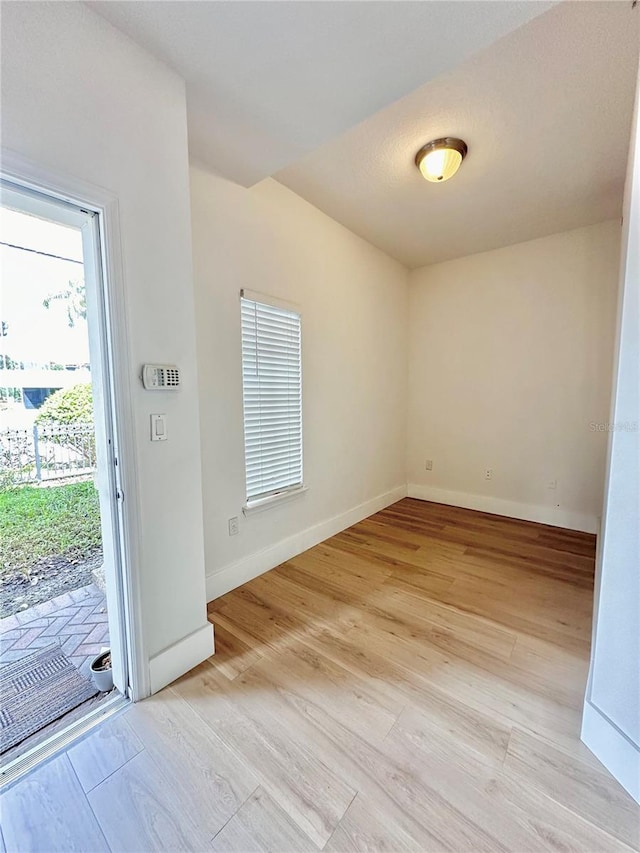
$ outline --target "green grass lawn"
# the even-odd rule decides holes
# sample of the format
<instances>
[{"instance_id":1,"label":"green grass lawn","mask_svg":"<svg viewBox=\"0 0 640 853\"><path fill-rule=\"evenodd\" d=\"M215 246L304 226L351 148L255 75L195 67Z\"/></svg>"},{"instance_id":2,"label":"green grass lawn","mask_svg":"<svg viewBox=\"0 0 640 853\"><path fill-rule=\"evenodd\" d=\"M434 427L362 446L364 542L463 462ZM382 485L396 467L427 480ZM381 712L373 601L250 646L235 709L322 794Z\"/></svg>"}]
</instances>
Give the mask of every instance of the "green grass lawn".
<instances>
[{"instance_id":1,"label":"green grass lawn","mask_svg":"<svg viewBox=\"0 0 640 853\"><path fill-rule=\"evenodd\" d=\"M0 539L2 555L0 569L1 574L12 573L18 570L27 573L41 558L55 555L77 558L85 557L101 545L101 536L98 494L92 480L63 486L47 487L26 486L0 492Z\"/></svg>"}]
</instances>

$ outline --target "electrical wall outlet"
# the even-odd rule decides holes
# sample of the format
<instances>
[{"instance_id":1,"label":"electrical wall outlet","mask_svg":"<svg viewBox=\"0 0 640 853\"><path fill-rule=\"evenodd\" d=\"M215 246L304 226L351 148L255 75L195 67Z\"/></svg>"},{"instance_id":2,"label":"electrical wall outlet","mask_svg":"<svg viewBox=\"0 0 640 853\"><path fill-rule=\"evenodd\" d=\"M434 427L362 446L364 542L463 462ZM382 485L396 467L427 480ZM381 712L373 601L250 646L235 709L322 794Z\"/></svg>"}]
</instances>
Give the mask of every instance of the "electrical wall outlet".
<instances>
[{"instance_id":1,"label":"electrical wall outlet","mask_svg":"<svg viewBox=\"0 0 640 853\"><path fill-rule=\"evenodd\" d=\"M491 468L486 468L484 471L484 479L487 480L492 480L493 478L493 469Z\"/></svg>"},{"instance_id":2,"label":"electrical wall outlet","mask_svg":"<svg viewBox=\"0 0 640 853\"><path fill-rule=\"evenodd\" d=\"M229 536L233 536L239 534L239 521L238 517L233 517L228 520L228 528Z\"/></svg>"},{"instance_id":3,"label":"electrical wall outlet","mask_svg":"<svg viewBox=\"0 0 640 853\"><path fill-rule=\"evenodd\" d=\"M433 468L433 462L430 458L425 461L425 470L431 471Z\"/></svg>"}]
</instances>

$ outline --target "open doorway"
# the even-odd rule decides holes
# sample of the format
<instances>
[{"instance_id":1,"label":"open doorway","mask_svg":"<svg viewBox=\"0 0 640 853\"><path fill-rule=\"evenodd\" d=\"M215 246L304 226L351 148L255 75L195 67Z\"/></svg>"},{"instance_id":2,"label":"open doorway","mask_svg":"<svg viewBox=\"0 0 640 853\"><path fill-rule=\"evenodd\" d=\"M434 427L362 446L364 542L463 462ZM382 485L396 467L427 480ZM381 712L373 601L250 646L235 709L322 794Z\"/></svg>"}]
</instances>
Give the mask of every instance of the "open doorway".
<instances>
[{"instance_id":1,"label":"open doorway","mask_svg":"<svg viewBox=\"0 0 640 853\"><path fill-rule=\"evenodd\" d=\"M3 711L0 729L0 763L6 767L104 707L111 706L128 695L127 654L122 602L122 547L115 450L113 406L98 213L2 181L0 257L2 284L0 316L0 523L4 549L0 573L0 689Z\"/></svg>"}]
</instances>

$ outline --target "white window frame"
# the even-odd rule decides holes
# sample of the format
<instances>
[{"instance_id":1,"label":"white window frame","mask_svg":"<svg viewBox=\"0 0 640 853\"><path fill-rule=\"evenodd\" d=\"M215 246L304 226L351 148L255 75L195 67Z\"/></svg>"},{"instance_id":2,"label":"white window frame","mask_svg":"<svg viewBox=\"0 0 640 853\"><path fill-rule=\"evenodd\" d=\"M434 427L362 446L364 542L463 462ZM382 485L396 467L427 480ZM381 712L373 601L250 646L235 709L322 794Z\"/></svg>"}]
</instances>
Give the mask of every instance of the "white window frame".
<instances>
[{"instance_id":1,"label":"white window frame","mask_svg":"<svg viewBox=\"0 0 640 853\"><path fill-rule=\"evenodd\" d=\"M302 415L302 388L303 380L302 349L302 313L299 305L276 298L259 292L243 289L240 293L240 305L245 300L294 313L298 316L300 327L300 412L301 424L300 447L300 481L273 491L249 497L247 455L247 432L244 418L246 399L245 392L244 355L242 355L243 389L243 429L245 460L245 488L246 502L243 508L243 513L247 515L266 509L274 504L290 500L306 492L307 488L304 484L304 445ZM244 346L243 332L241 328L241 339ZM242 309L239 316L242 324Z\"/></svg>"}]
</instances>

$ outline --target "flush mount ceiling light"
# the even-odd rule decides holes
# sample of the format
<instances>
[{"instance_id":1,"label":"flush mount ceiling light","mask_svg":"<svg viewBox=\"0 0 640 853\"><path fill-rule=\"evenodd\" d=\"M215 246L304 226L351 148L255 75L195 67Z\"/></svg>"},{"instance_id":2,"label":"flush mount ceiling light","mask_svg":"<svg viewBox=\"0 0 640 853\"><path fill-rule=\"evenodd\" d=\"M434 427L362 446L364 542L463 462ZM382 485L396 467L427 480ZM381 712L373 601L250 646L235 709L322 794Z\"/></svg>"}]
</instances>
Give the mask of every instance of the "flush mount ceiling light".
<instances>
[{"instance_id":1,"label":"flush mount ceiling light","mask_svg":"<svg viewBox=\"0 0 640 853\"><path fill-rule=\"evenodd\" d=\"M443 182L451 178L458 170L468 150L466 143L461 139L446 137L429 142L418 151L415 158L415 162L424 178L431 182Z\"/></svg>"}]
</instances>

